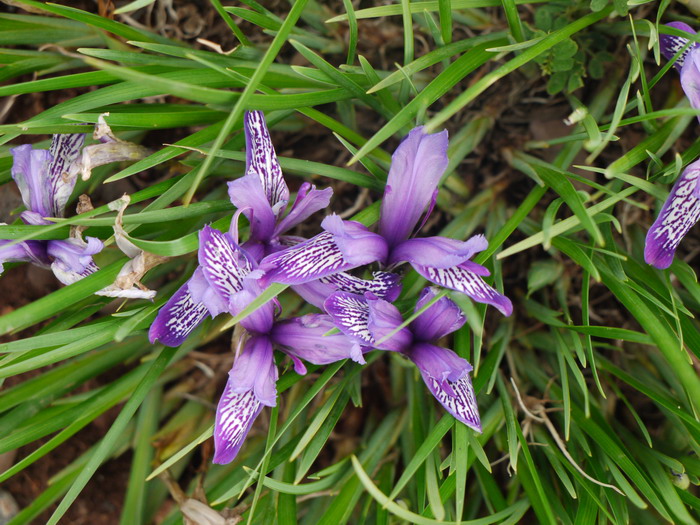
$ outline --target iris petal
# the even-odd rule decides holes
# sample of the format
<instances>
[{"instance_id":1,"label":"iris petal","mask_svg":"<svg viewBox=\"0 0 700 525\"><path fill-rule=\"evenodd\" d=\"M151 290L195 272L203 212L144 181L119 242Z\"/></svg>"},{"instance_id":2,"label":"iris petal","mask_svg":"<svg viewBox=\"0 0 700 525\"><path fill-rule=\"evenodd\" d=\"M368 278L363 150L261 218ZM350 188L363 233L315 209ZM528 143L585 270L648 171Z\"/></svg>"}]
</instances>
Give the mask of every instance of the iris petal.
<instances>
[{"instance_id":1,"label":"iris petal","mask_svg":"<svg viewBox=\"0 0 700 525\"><path fill-rule=\"evenodd\" d=\"M193 300L189 290L188 281L177 290L159 311L149 330L149 340L152 344L158 341L165 346L176 347L183 343L189 335L208 315L208 310L204 304Z\"/></svg>"},{"instance_id":2,"label":"iris petal","mask_svg":"<svg viewBox=\"0 0 700 525\"><path fill-rule=\"evenodd\" d=\"M690 229L700 218L700 200L697 195L698 186L698 178L700 174L700 160L688 165L674 185L656 220L647 233L644 254L646 262L660 269L665 269L671 265L676 250L681 241Z\"/></svg>"},{"instance_id":3,"label":"iris petal","mask_svg":"<svg viewBox=\"0 0 700 525\"><path fill-rule=\"evenodd\" d=\"M263 406L251 390L240 392L233 392L233 380L229 377L224 391L217 405L214 432L215 454L212 463L221 464L230 463L237 455L254 421L262 410Z\"/></svg>"}]
</instances>

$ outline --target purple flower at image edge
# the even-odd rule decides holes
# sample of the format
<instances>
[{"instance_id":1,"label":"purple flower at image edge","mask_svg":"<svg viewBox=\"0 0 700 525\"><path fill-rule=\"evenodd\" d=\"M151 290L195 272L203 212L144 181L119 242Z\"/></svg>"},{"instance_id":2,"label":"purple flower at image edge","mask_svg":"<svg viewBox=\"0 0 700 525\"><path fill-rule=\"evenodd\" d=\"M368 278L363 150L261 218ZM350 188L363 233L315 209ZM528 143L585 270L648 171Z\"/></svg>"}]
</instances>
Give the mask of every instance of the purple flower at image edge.
<instances>
[{"instance_id":1,"label":"purple flower at image edge","mask_svg":"<svg viewBox=\"0 0 700 525\"><path fill-rule=\"evenodd\" d=\"M460 328L465 323L466 318L460 308L447 297L442 297L429 307L407 327L396 330L404 321L398 309L390 303L367 294L363 296L336 291L326 300L326 310L340 330L349 337L366 347L398 352L408 358L417 366L426 385L432 394L450 414L474 430L481 432L482 428L470 375L472 367L466 360L456 355L453 351L436 345L438 340ZM414 311L418 311L436 297L436 290L427 287L421 294Z\"/></svg>"},{"instance_id":2,"label":"purple flower at image edge","mask_svg":"<svg viewBox=\"0 0 700 525\"><path fill-rule=\"evenodd\" d=\"M672 35L660 34L660 48L663 55L669 60L673 58L684 46L689 45L683 52L674 63L675 68L680 71L680 78L683 89L693 108L700 109L700 46L695 42L690 42L687 38ZM670 22L667 26L690 34L695 36L696 31L686 24L681 22Z\"/></svg>"},{"instance_id":3,"label":"purple flower at image edge","mask_svg":"<svg viewBox=\"0 0 700 525\"><path fill-rule=\"evenodd\" d=\"M644 256L647 263L657 268L662 269L668 268L672 263L676 249L691 227L697 223L700 218L700 186L698 182L700 175L700 160L687 166L674 185L657 218L649 230L646 237Z\"/></svg>"},{"instance_id":4,"label":"purple flower at image edge","mask_svg":"<svg viewBox=\"0 0 700 525\"><path fill-rule=\"evenodd\" d=\"M377 261L389 269L403 262L409 262L418 273L433 283L464 293L476 301L492 305L506 315L512 314L512 305L509 299L485 283L481 277L490 275L487 269L469 260L475 254L487 248L488 243L481 234L464 241L437 236L425 238L410 238L425 211L426 219L434 206L439 182L447 166L447 131L427 136L419 126L411 131L394 153L381 208L378 233L374 233L358 222L342 220L336 215L327 216L322 223L324 232L300 244L268 256L260 264L265 274L263 281L299 285Z\"/></svg>"}]
</instances>

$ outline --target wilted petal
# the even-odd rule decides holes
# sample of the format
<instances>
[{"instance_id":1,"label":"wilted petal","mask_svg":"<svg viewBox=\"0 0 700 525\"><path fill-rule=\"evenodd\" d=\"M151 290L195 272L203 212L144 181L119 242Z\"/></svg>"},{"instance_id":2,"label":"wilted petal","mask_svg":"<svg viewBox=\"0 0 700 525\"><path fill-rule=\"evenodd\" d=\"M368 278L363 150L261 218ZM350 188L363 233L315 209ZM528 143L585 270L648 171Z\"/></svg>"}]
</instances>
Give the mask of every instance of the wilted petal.
<instances>
[{"instance_id":1,"label":"wilted petal","mask_svg":"<svg viewBox=\"0 0 700 525\"><path fill-rule=\"evenodd\" d=\"M342 254L343 260L355 267L378 261L385 261L388 254L388 247L385 239L381 236L369 231L367 227L355 221L344 221L337 215L333 214L325 218L321 224L322 228L331 233L335 243Z\"/></svg>"},{"instance_id":2,"label":"wilted petal","mask_svg":"<svg viewBox=\"0 0 700 525\"><path fill-rule=\"evenodd\" d=\"M212 462L218 464L228 464L235 458L243 443L254 421L261 412L263 407L251 390L237 393L233 391L233 381L230 376L217 406L214 431L215 454Z\"/></svg>"},{"instance_id":3,"label":"wilted petal","mask_svg":"<svg viewBox=\"0 0 700 525\"><path fill-rule=\"evenodd\" d=\"M411 131L399 146L393 155L380 214L379 232L392 247L408 238L428 205L447 166L448 161L447 154L448 139L447 131L430 135L425 134L422 127L417 127Z\"/></svg>"},{"instance_id":4,"label":"wilted petal","mask_svg":"<svg viewBox=\"0 0 700 525\"><path fill-rule=\"evenodd\" d=\"M47 175L51 156L47 150L33 150L31 145L23 145L18 147L10 149L13 159L11 174L20 191L25 206L29 212L33 212L38 217L48 217L52 216L53 199ZM44 220L37 222L30 219L30 224L51 224Z\"/></svg>"},{"instance_id":5,"label":"wilted petal","mask_svg":"<svg viewBox=\"0 0 700 525\"><path fill-rule=\"evenodd\" d=\"M242 289L242 280L252 269L252 265L240 248L235 244L228 233L222 233L207 225L200 232L198 258L204 276L209 284L227 305L232 295Z\"/></svg>"},{"instance_id":6,"label":"wilted petal","mask_svg":"<svg viewBox=\"0 0 700 525\"><path fill-rule=\"evenodd\" d=\"M459 329L466 322L466 317L458 305L447 297L441 297L418 317L411 324L411 329L416 340L427 342L432 341L436 341L442 337ZM423 290L415 308L416 313L437 295L437 291L432 288L427 288Z\"/></svg>"},{"instance_id":7,"label":"wilted petal","mask_svg":"<svg viewBox=\"0 0 700 525\"><path fill-rule=\"evenodd\" d=\"M656 220L648 232L646 239L644 256L647 263L664 270L671 265L677 247L692 226L697 223L700 218L700 200L697 195L700 172L700 160L688 165L674 185Z\"/></svg>"},{"instance_id":8,"label":"wilted petal","mask_svg":"<svg viewBox=\"0 0 700 525\"><path fill-rule=\"evenodd\" d=\"M166 346L175 347L181 345L189 335L208 315L208 310L204 304L193 300L189 290L189 281L180 287L160 310L149 330L149 340L152 344L157 341Z\"/></svg>"},{"instance_id":9,"label":"wilted petal","mask_svg":"<svg viewBox=\"0 0 700 525\"><path fill-rule=\"evenodd\" d=\"M250 111L245 113L244 126L246 141L246 174L255 173L260 179L269 204L278 216L284 209L289 199L289 191L282 174L262 111Z\"/></svg>"},{"instance_id":10,"label":"wilted petal","mask_svg":"<svg viewBox=\"0 0 700 525\"><path fill-rule=\"evenodd\" d=\"M275 237L285 232L305 220L313 214L328 207L333 192L332 188L327 188L323 190L318 190L308 182L304 182L298 191L296 199L290 211L279 223L275 229L273 236Z\"/></svg>"},{"instance_id":11,"label":"wilted petal","mask_svg":"<svg viewBox=\"0 0 700 525\"><path fill-rule=\"evenodd\" d=\"M228 183L228 193L231 201L248 219L250 223L250 238L256 240L268 241L273 237L276 221L276 217L269 203L268 198L257 174L250 173L245 176Z\"/></svg>"},{"instance_id":12,"label":"wilted petal","mask_svg":"<svg viewBox=\"0 0 700 525\"><path fill-rule=\"evenodd\" d=\"M455 266L469 259L475 254L482 251L488 247L488 243L483 235L476 235L465 241L461 241L439 236L423 238L413 238L402 242L392 249L387 263L392 264L405 261L414 264L443 268Z\"/></svg>"},{"instance_id":13,"label":"wilted petal","mask_svg":"<svg viewBox=\"0 0 700 525\"><path fill-rule=\"evenodd\" d=\"M404 321L398 309L390 303L367 294L365 297L369 307L369 312L367 326L370 333L374 341L374 346L380 349L394 351L403 351L410 347L414 336L408 328L398 328Z\"/></svg>"},{"instance_id":14,"label":"wilted petal","mask_svg":"<svg viewBox=\"0 0 700 525\"><path fill-rule=\"evenodd\" d=\"M136 161L146 157L149 153L148 149L140 145L122 140L114 136L105 119L110 113L104 113L99 116L93 137L101 142L84 147L80 159L71 165L68 176L75 178L79 173L84 181L89 179L94 168L110 163L124 161Z\"/></svg>"},{"instance_id":15,"label":"wilted petal","mask_svg":"<svg viewBox=\"0 0 700 525\"><path fill-rule=\"evenodd\" d=\"M272 341L283 347L284 351L291 356L319 365L327 364L349 358L361 364L365 363L360 346L342 333L324 335L336 327L330 316L319 314L310 314L303 316L275 323L271 333ZM305 368L295 366L298 373L305 374Z\"/></svg>"},{"instance_id":16,"label":"wilted petal","mask_svg":"<svg viewBox=\"0 0 700 525\"><path fill-rule=\"evenodd\" d=\"M688 39L676 36L663 34L659 34L660 45L660 49L665 58L670 60L688 43ZM690 27L689 25L682 22L671 22L666 26L684 31L690 34L696 34L695 30ZM678 59L673 65L680 71L684 65L684 61L691 49L697 47L697 44L691 44Z\"/></svg>"},{"instance_id":17,"label":"wilted petal","mask_svg":"<svg viewBox=\"0 0 700 525\"><path fill-rule=\"evenodd\" d=\"M481 277L470 269L470 264L462 264L449 268L436 268L427 266L413 265L417 272L430 281L441 286L455 290L466 294L475 301L482 303L489 304L495 307L505 315L508 316L512 313L512 304L510 300L485 283Z\"/></svg>"},{"instance_id":18,"label":"wilted petal","mask_svg":"<svg viewBox=\"0 0 700 525\"><path fill-rule=\"evenodd\" d=\"M278 372L274 362L272 345L268 335L253 335L246 342L242 353L237 358L229 374L232 381L232 388L235 393L241 393L252 390L257 400L264 405L275 406L276 402L276 383L278 376Z\"/></svg>"},{"instance_id":19,"label":"wilted petal","mask_svg":"<svg viewBox=\"0 0 700 525\"><path fill-rule=\"evenodd\" d=\"M47 254L54 260L51 264L51 269L59 281L66 285L71 284L95 272L99 269L92 259L92 255L100 252L103 247L103 243L98 239L91 237L86 237L87 243L79 238L72 238L64 240L52 240L47 242Z\"/></svg>"},{"instance_id":20,"label":"wilted petal","mask_svg":"<svg viewBox=\"0 0 700 525\"><path fill-rule=\"evenodd\" d=\"M362 344L371 346L375 343L368 326L369 318L369 305L367 301L364 297L349 293L343 292L335 292L328 297L324 304L324 309L331 317L336 327L344 333Z\"/></svg>"},{"instance_id":21,"label":"wilted petal","mask_svg":"<svg viewBox=\"0 0 700 525\"><path fill-rule=\"evenodd\" d=\"M342 291L360 295L369 292L379 298L392 302L398 297L401 291L400 277L395 273L377 271L373 273L373 280L362 279L345 272L336 273L301 285L297 285L292 288L309 303L323 310L323 304L330 294L336 291Z\"/></svg>"},{"instance_id":22,"label":"wilted petal","mask_svg":"<svg viewBox=\"0 0 700 525\"><path fill-rule=\"evenodd\" d=\"M66 204L71 195L76 182L76 176L69 175L71 168L78 158L86 136L82 134L54 134L50 148L51 160L48 167L48 182L52 199L50 217L63 217Z\"/></svg>"}]
</instances>

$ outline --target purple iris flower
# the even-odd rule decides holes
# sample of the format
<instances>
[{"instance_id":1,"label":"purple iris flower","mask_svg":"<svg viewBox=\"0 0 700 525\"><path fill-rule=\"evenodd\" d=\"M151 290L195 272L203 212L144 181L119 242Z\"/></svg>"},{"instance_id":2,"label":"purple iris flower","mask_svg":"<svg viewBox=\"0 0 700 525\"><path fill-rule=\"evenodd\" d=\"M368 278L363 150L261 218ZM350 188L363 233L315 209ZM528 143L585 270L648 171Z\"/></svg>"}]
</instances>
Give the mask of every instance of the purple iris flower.
<instances>
[{"instance_id":1,"label":"purple iris flower","mask_svg":"<svg viewBox=\"0 0 700 525\"><path fill-rule=\"evenodd\" d=\"M307 372L301 360L320 365L348 358L364 363L360 346L342 334L323 336L335 326L328 315L314 314L288 320L276 321L278 306L274 300L258 309L240 323L249 335L229 374L228 382L217 407L215 427L215 463L228 463L236 456L253 422L264 406L274 406L276 402L276 382L278 374L273 355L273 345L292 358L295 370L302 375ZM200 265L191 282L188 295L195 301L204 305L208 313L213 316L225 311L235 315L239 313L263 291L252 274L257 266L256 260L229 235L206 226L200 232L199 261ZM177 325L182 319L170 318L166 321Z\"/></svg>"},{"instance_id":2,"label":"purple iris flower","mask_svg":"<svg viewBox=\"0 0 700 525\"><path fill-rule=\"evenodd\" d=\"M65 207L75 185L77 174L71 174L71 169L77 160L84 142L84 134L63 134L54 136L49 150L33 149L31 145L22 145L10 150L13 157L12 176L20 190L26 210L20 216L27 225L45 225L53 223L45 218L64 218ZM16 243L6 240L0 241L0 274L4 261L28 261L44 267L50 267L58 279L65 284L70 284L96 271L97 267L91 257L103 248L102 242L95 238L87 237L87 243L78 235L65 240L31 241Z\"/></svg>"},{"instance_id":3,"label":"purple iris flower","mask_svg":"<svg viewBox=\"0 0 700 525\"><path fill-rule=\"evenodd\" d=\"M398 352L412 361L417 366L428 389L447 411L457 419L478 432L482 430L474 391L469 374L473 367L464 359L456 355L453 351L435 344L438 340L461 327L467 320L460 308L447 297L441 297L420 315L406 328L402 328L391 335L404 321L397 308L387 301L377 298L368 293L363 296L335 291L326 301L326 310L341 331L363 346ZM437 296L437 290L427 288L422 291L414 311L419 310Z\"/></svg>"},{"instance_id":4,"label":"purple iris flower","mask_svg":"<svg viewBox=\"0 0 700 525\"><path fill-rule=\"evenodd\" d=\"M687 166L674 185L658 216L646 236L644 257L647 263L663 270L671 265L676 250L681 241L693 225L697 223L700 218L700 186L698 182L700 175L700 160Z\"/></svg>"},{"instance_id":5,"label":"purple iris flower","mask_svg":"<svg viewBox=\"0 0 700 525\"><path fill-rule=\"evenodd\" d=\"M693 108L700 109L700 46L696 42L692 42L679 57L674 64L676 68L680 73L681 84L686 95L690 101ZM669 60L685 46L688 44L689 40L685 38L671 35L660 34L660 49L664 56ZM696 31L686 24L681 22L673 22L666 25L694 35Z\"/></svg>"},{"instance_id":6,"label":"purple iris flower","mask_svg":"<svg viewBox=\"0 0 700 525\"><path fill-rule=\"evenodd\" d=\"M320 191L307 182L303 183L289 212L285 215L290 193L282 173L262 112L253 111L245 113L244 124L246 143L246 174L241 178L228 183L231 202L249 219L250 233L248 240L241 245L250 260L257 263L265 256L305 240L299 237L284 235L287 231L305 220L314 213L328 206L332 192L331 187ZM161 309L149 332L151 342L159 341L167 346L178 346L209 315L214 316L227 310L226 305L207 308L205 301L214 301L203 274L202 259L200 255L200 266L195 271L191 279L180 288ZM320 306L328 295L337 289L357 290L363 292L369 290L379 296L395 299L401 289L396 275L378 271L373 281L361 279L345 274L300 287L297 291L312 304ZM238 241L237 222L234 217L229 234L232 241Z\"/></svg>"},{"instance_id":7,"label":"purple iris flower","mask_svg":"<svg viewBox=\"0 0 700 525\"><path fill-rule=\"evenodd\" d=\"M410 238L427 207L426 218L431 212L436 200L439 182L448 164L447 150L448 142L446 131L430 135L424 133L421 126L411 131L394 153L381 208L378 233L373 233L360 223L342 220L336 215L327 216L322 223L324 232L300 244L268 256L261 262L261 269L265 272L264 281L298 285L377 261L390 270L399 263L409 262L417 272L431 282L466 294L476 301L493 305L506 315L512 314L512 305L509 299L486 284L481 277L490 275L487 269L469 260L475 254L487 248L488 244L483 235L477 235L464 242L442 237Z\"/></svg>"}]
</instances>

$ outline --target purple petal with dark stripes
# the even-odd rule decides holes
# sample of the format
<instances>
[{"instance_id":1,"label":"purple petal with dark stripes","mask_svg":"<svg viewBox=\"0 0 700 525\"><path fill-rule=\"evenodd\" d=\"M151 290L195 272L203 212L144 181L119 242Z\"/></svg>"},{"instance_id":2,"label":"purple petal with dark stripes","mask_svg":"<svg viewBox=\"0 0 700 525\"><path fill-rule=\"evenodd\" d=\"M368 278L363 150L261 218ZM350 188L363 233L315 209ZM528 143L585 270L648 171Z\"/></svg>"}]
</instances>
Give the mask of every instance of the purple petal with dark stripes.
<instances>
[{"instance_id":1,"label":"purple petal with dark stripes","mask_svg":"<svg viewBox=\"0 0 700 525\"><path fill-rule=\"evenodd\" d=\"M262 111L250 111L245 113L244 124L246 143L246 174L255 173L260 177L264 191L269 203L278 218L289 200L289 191L284 179L269 133Z\"/></svg>"},{"instance_id":2,"label":"purple petal with dark stripes","mask_svg":"<svg viewBox=\"0 0 700 525\"><path fill-rule=\"evenodd\" d=\"M422 127L417 127L410 132L393 154L380 214L379 231L391 247L408 238L428 205L448 164L447 151L448 142L447 131L430 135L425 134Z\"/></svg>"},{"instance_id":3,"label":"purple petal with dark stripes","mask_svg":"<svg viewBox=\"0 0 700 525\"><path fill-rule=\"evenodd\" d=\"M512 312L512 303L508 298L485 283L481 277L470 269L474 263L466 262L470 264L462 264L449 268L437 268L419 265L413 265L414 269L421 275L430 281L441 286L464 293L475 301L491 305L495 307L508 317Z\"/></svg>"},{"instance_id":4,"label":"purple petal with dark stripes","mask_svg":"<svg viewBox=\"0 0 700 525\"><path fill-rule=\"evenodd\" d=\"M50 150L51 160L48 167L48 182L52 198L51 209L51 217L63 217L66 204L71 195L76 182L77 174L70 176L69 172L72 165L78 158L85 139L85 134L58 134L53 136Z\"/></svg>"},{"instance_id":5,"label":"purple petal with dark stripes","mask_svg":"<svg viewBox=\"0 0 700 525\"><path fill-rule=\"evenodd\" d=\"M442 268L446 268L457 265L469 259L475 254L485 250L488 246L488 242L483 235L476 235L466 241L462 241L438 236L423 238L414 238L401 242L391 250L388 263L393 264L406 261L410 263Z\"/></svg>"},{"instance_id":6,"label":"purple petal with dark stripes","mask_svg":"<svg viewBox=\"0 0 700 525\"><path fill-rule=\"evenodd\" d=\"M676 250L681 241L693 225L697 223L700 218L700 200L697 195L699 189L698 180L700 173L700 160L688 165L674 185L656 220L648 232L646 237L644 257L646 262L660 269L665 269L671 265Z\"/></svg>"},{"instance_id":7,"label":"purple petal with dark stripes","mask_svg":"<svg viewBox=\"0 0 700 525\"><path fill-rule=\"evenodd\" d=\"M388 250L385 240L380 236L371 232L362 224L352 221L344 221L335 214L324 218L322 226L326 231L304 242L266 257L260 264L260 269L265 272L264 283L277 282L285 284L301 284L379 260L385 260Z\"/></svg>"},{"instance_id":8,"label":"purple petal with dark stripes","mask_svg":"<svg viewBox=\"0 0 700 525\"><path fill-rule=\"evenodd\" d=\"M368 302L364 297L349 293L343 292L335 292L328 297L324 304L324 309L331 317L337 328L346 335L363 344L371 346L374 344L374 340L369 330L368 324L370 311Z\"/></svg>"},{"instance_id":9,"label":"purple petal with dark stripes","mask_svg":"<svg viewBox=\"0 0 700 525\"><path fill-rule=\"evenodd\" d=\"M378 297L393 302L399 295L401 291L400 277L396 274L378 271L373 273L373 280L362 279L345 272L340 272L303 284L294 286L293 289L310 304L322 309L324 302L330 294L336 291L342 291L360 295L369 292Z\"/></svg>"},{"instance_id":10,"label":"purple petal with dark stripes","mask_svg":"<svg viewBox=\"0 0 700 525\"><path fill-rule=\"evenodd\" d=\"M152 344L157 341L166 346L176 347L182 344L189 335L209 314L205 304L194 301L189 291L188 281L179 288L159 311L149 330L149 340Z\"/></svg>"},{"instance_id":11,"label":"purple petal with dark stripes","mask_svg":"<svg viewBox=\"0 0 700 525\"><path fill-rule=\"evenodd\" d=\"M233 294L242 290L242 280L252 269L252 265L244 253L233 241L228 233L222 233L207 225L200 232L198 258L204 276L209 284L225 303L229 302Z\"/></svg>"},{"instance_id":12,"label":"purple petal with dark stripes","mask_svg":"<svg viewBox=\"0 0 700 525\"><path fill-rule=\"evenodd\" d=\"M229 377L224 391L217 406L216 412L214 432L215 455L212 461L217 464L228 464L235 458L241 447L255 420L262 410L263 406L257 399L251 390L239 393L233 392L233 380Z\"/></svg>"},{"instance_id":13,"label":"purple petal with dark stripes","mask_svg":"<svg viewBox=\"0 0 700 525\"><path fill-rule=\"evenodd\" d=\"M466 321L466 317L459 306L447 297L441 297L418 317L412 322L410 326L416 340L427 342L436 341L448 334L458 330ZM416 313L437 295L437 290L430 288L426 288L422 292L415 308Z\"/></svg>"},{"instance_id":14,"label":"purple petal with dark stripes","mask_svg":"<svg viewBox=\"0 0 700 525\"><path fill-rule=\"evenodd\" d=\"M323 190L318 190L308 182L304 182L298 191L297 196L291 210L279 223L275 229L273 237L278 236L304 221L313 214L328 207L333 192L332 188L327 188Z\"/></svg>"},{"instance_id":15,"label":"purple petal with dark stripes","mask_svg":"<svg viewBox=\"0 0 700 525\"><path fill-rule=\"evenodd\" d=\"M436 379L425 374L422 374L424 382L433 395L451 415L469 427L480 433L482 432L482 428L473 386L469 374L465 374L462 378L454 382L448 380L440 382Z\"/></svg>"},{"instance_id":16,"label":"purple petal with dark stripes","mask_svg":"<svg viewBox=\"0 0 700 525\"><path fill-rule=\"evenodd\" d=\"M689 39L673 35L659 34L660 45L660 49L665 58L671 60L688 42ZM671 22L666 26L684 31L690 34L697 34L689 25L682 22ZM691 44L677 60L674 65L678 70L682 69L685 60L689 52L697 46L697 44Z\"/></svg>"}]
</instances>

